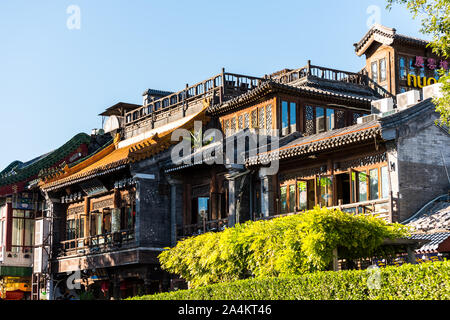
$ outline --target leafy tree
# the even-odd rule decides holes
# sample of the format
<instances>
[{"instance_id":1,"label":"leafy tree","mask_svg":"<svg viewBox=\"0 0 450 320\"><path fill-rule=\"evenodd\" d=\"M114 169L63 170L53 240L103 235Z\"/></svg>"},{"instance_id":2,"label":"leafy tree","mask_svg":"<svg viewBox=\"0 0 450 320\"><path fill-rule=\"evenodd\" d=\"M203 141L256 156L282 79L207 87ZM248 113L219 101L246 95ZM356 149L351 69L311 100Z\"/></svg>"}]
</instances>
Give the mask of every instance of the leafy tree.
<instances>
[{"instance_id":1,"label":"leafy tree","mask_svg":"<svg viewBox=\"0 0 450 320\"><path fill-rule=\"evenodd\" d=\"M429 45L433 50L433 52L445 59L450 58L450 0L387 0L388 4L386 8L391 9L394 3L405 5L413 15L414 18L421 16L422 27L421 32L432 36L432 40ZM442 85L443 97L439 99L435 99L437 110L441 116L440 120L441 124L450 128L450 77L444 70L440 70L441 74L440 82Z\"/></svg>"},{"instance_id":2,"label":"leafy tree","mask_svg":"<svg viewBox=\"0 0 450 320\"><path fill-rule=\"evenodd\" d=\"M338 248L339 258L353 259L384 255L382 243L386 239L395 239L407 236L408 230L404 226L397 224L389 224L379 218L360 215L353 215L336 210L317 208L302 214L256 222L250 221L218 233L208 233L180 241L177 246L160 254L159 258L162 266L165 270L178 275L190 282L192 287L198 287L214 283L225 282L249 278L294 276L324 270L330 270L333 260L333 251Z\"/></svg>"}]
</instances>

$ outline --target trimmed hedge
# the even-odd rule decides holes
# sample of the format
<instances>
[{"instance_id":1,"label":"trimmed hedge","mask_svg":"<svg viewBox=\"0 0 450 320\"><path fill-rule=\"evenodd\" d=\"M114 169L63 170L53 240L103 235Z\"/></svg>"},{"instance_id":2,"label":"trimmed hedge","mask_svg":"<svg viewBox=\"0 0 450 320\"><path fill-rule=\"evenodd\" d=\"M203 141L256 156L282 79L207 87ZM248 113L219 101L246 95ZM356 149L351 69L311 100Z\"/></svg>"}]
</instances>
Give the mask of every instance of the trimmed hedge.
<instances>
[{"instance_id":1,"label":"trimmed hedge","mask_svg":"<svg viewBox=\"0 0 450 320\"><path fill-rule=\"evenodd\" d=\"M227 283L221 283L189 290L178 291L148 296L131 298L130 300L446 300L450 299L450 261L429 263L417 265L406 264L399 267L388 267L380 270L380 289L369 289L368 282L374 274L366 270L355 270L335 272L319 272L296 277L278 278L258 278L243 280Z\"/></svg>"}]
</instances>

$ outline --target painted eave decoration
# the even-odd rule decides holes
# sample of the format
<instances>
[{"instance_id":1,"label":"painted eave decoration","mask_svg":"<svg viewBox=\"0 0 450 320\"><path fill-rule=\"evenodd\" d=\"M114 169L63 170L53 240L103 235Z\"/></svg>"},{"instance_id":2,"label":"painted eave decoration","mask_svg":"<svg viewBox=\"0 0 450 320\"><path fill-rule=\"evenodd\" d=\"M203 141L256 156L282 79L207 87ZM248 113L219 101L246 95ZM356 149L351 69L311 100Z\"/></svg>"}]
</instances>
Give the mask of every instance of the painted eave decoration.
<instances>
[{"instance_id":1,"label":"painted eave decoration","mask_svg":"<svg viewBox=\"0 0 450 320\"><path fill-rule=\"evenodd\" d=\"M163 132L154 134L140 141L129 144L126 140L121 142L118 134L112 143L82 162L73 167L66 166L63 170L47 177L43 178L40 185L43 190L50 191L103 175L125 168L128 164L149 158L166 150L173 144L178 143L171 141L171 135L174 130L181 128L191 130L194 126L194 121L201 121L204 125L209 119L205 114L209 103L205 101L203 109L192 117L187 118L185 122L178 126Z\"/></svg>"},{"instance_id":2,"label":"painted eave decoration","mask_svg":"<svg viewBox=\"0 0 450 320\"><path fill-rule=\"evenodd\" d=\"M82 145L87 145L90 143L91 137L83 132L75 136L61 147L53 151L25 163L19 161L15 161L9 165L6 169L0 172L0 195L5 195L10 194L13 192L20 192L27 182L37 178L40 174L42 172L50 168L60 165L60 163L67 162L69 157L70 157L79 151Z\"/></svg>"}]
</instances>

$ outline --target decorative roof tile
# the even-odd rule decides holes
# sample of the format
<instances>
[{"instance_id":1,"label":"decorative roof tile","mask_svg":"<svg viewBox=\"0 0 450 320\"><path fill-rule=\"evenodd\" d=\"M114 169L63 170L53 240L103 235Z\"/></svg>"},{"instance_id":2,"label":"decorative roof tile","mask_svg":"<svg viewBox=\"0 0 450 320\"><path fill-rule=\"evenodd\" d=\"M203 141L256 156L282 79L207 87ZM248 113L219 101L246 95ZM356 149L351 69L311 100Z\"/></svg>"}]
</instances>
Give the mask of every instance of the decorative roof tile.
<instances>
[{"instance_id":1,"label":"decorative roof tile","mask_svg":"<svg viewBox=\"0 0 450 320\"><path fill-rule=\"evenodd\" d=\"M369 111L371 106L371 102L379 97L363 95L359 95L342 91L336 89L332 90L328 88L322 88L305 85L298 85L300 86L284 84L270 80L269 80L262 83L261 85L254 89L233 99L221 104L212 106L208 109L208 113L214 115L220 115L256 101L260 99L264 96L271 93L279 92L291 94L300 94L308 96L321 97L326 97L331 100L335 100L339 102L355 102L366 107Z\"/></svg>"},{"instance_id":2,"label":"decorative roof tile","mask_svg":"<svg viewBox=\"0 0 450 320\"><path fill-rule=\"evenodd\" d=\"M430 252L434 252L438 251L440 246L445 242L450 240L450 232L442 232L438 233L421 233L413 234L410 238L410 239L419 240L427 240L431 241L416 250L416 252L425 253Z\"/></svg>"},{"instance_id":3,"label":"decorative roof tile","mask_svg":"<svg viewBox=\"0 0 450 320\"><path fill-rule=\"evenodd\" d=\"M356 53L359 56L363 55L366 51L375 41L386 45L392 45L395 41L412 44L417 46L424 47L430 42L425 40L398 34L397 35L396 29L391 28L378 24L374 24L371 29L367 32L359 42L354 44Z\"/></svg>"},{"instance_id":4,"label":"decorative roof tile","mask_svg":"<svg viewBox=\"0 0 450 320\"><path fill-rule=\"evenodd\" d=\"M0 187L22 182L36 178L41 170L53 167L76 151L81 145L90 143L91 137L84 133L80 133L59 148L53 151L25 163L19 161L15 161L6 168L0 175Z\"/></svg>"},{"instance_id":5,"label":"decorative roof tile","mask_svg":"<svg viewBox=\"0 0 450 320\"><path fill-rule=\"evenodd\" d=\"M192 126L193 128L194 121L206 120L205 113L209 103L198 114L176 128L173 128L167 131L150 137L123 147L119 147L120 137L118 134L113 142L87 159L72 167L66 166L63 170L45 178L41 183L41 188L50 191L103 175L125 168L128 164L146 159L150 157L166 150L175 142L171 142L171 133L178 128L183 128L188 129Z\"/></svg>"},{"instance_id":6,"label":"decorative roof tile","mask_svg":"<svg viewBox=\"0 0 450 320\"><path fill-rule=\"evenodd\" d=\"M375 120L363 124L359 124L343 128L299 138L275 150L260 153L256 156L249 158L246 163L248 165L258 165L263 163L267 163L271 161L285 159L298 156L305 156L311 154L345 146L377 139L377 138L381 138L381 127L377 121Z\"/></svg>"}]
</instances>

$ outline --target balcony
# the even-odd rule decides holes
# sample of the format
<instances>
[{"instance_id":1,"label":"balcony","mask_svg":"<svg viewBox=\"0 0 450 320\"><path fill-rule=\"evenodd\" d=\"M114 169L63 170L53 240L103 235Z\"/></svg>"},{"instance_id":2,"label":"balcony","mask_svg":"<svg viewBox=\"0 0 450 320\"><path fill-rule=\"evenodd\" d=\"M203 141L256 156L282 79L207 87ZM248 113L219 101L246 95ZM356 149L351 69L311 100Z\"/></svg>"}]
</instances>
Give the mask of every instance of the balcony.
<instances>
[{"instance_id":1,"label":"balcony","mask_svg":"<svg viewBox=\"0 0 450 320\"><path fill-rule=\"evenodd\" d=\"M366 73L362 71L358 73L351 72L323 67L312 65L309 61L307 66L294 70L273 77L271 79L284 84L288 84L304 78L310 76L325 80L342 82L345 83L349 83L362 86L369 87L375 91L382 98L393 97L392 94L372 80Z\"/></svg>"},{"instance_id":2,"label":"balcony","mask_svg":"<svg viewBox=\"0 0 450 320\"><path fill-rule=\"evenodd\" d=\"M219 232L224 230L228 226L229 218L224 218L226 219L221 219L208 221L204 221L197 224L185 225L177 229L177 240L181 240L188 237L200 235L209 232Z\"/></svg>"},{"instance_id":3,"label":"balcony","mask_svg":"<svg viewBox=\"0 0 450 320\"><path fill-rule=\"evenodd\" d=\"M187 85L185 89L162 98L153 101L142 107L125 114L125 126L128 127L138 123L146 119L156 121L168 116L171 114L185 110L189 107L189 104L195 103L206 98L212 98L212 104L221 103L226 100L240 95L259 86L264 79L250 76L228 73L223 70L221 74L216 75L206 80L191 86Z\"/></svg>"},{"instance_id":4,"label":"balcony","mask_svg":"<svg viewBox=\"0 0 450 320\"><path fill-rule=\"evenodd\" d=\"M372 216L390 222L391 218L391 203L389 199L380 199L378 200L367 201L349 204L331 207L327 207L330 209L338 209L345 212L355 215L359 215ZM294 215L301 214L306 211L302 211L300 212L291 213L269 216L267 217L255 215L255 221L264 220L270 220L276 218Z\"/></svg>"},{"instance_id":5,"label":"balcony","mask_svg":"<svg viewBox=\"0 0 450 320\"><path fill-rule=\"evenodd\" d=\"M132 248L135 244L135 234L134 230L125 230L117 232L93 236L85 238L62 241L58 247L58 257L63 257L104 253L119 250L125 248Z\"/></svg>"}]
</instances>

